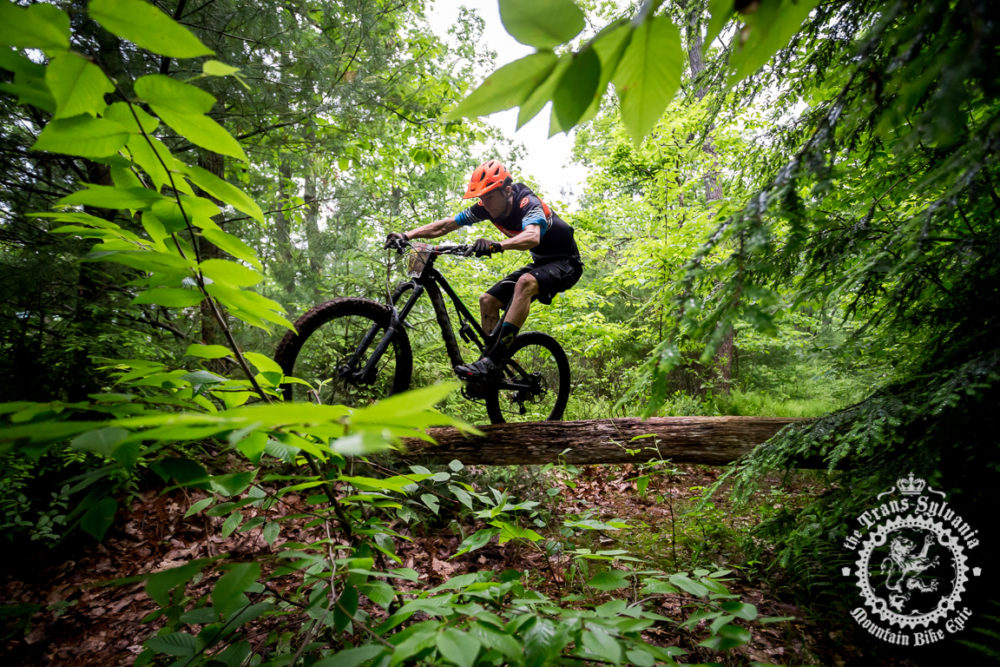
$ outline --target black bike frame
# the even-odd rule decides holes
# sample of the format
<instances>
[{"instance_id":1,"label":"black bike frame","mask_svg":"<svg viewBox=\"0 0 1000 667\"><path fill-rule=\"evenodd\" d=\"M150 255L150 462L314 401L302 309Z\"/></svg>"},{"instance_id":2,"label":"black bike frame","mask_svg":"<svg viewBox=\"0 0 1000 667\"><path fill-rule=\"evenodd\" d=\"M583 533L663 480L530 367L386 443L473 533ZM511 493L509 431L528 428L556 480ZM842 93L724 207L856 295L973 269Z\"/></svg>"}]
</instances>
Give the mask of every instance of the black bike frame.
<instances>
[{"instance_id":1,"label":"black bike frame","mask_svg":"<svg viewBox=\"0 0 1000 667\"><path fill-rule=\"evenodd\" d=\"M485 335L476 318L461 300L442 274L432 266L439 254L432 251L426 261L420 275L398 285L391 299L392 314L389 328L382 336L364 368L352 374L362 382L371 382L375 376L377 363L391 343L392 337L406 326L405 321L417 301L426 291L431 301L450 361L455 366L464 363L442 292L451 299L460 320L459 334L482 353L485 349ZM379 327L373 326L366 334L348 364L352 369L374 340ZM413 291L401 309L396 307L401 296L409 290Z\"/></svg>"},{"instance_id":2,"label":"black bike frame","mask_svg":"<svg viewBox=\"0 0 1000 667\"><path fill-rule=\"evenodd\" d=\"M458 332L466 341L475 346L480 353L484 352L486 336L474 314L468 309L444 277L433 265L437 255L433 253L428 259L423 270L419 276L398 285L392 299L393 313L393 325L402 325L419 298L426 292L431 302L439 326L449 359L454 366L464 363L455 334L444 296L447 295L455 309L459 320ZM397 311L396 306L400 297L409 290L413 290L403 307Z\"/></svg>"}]
</instances>

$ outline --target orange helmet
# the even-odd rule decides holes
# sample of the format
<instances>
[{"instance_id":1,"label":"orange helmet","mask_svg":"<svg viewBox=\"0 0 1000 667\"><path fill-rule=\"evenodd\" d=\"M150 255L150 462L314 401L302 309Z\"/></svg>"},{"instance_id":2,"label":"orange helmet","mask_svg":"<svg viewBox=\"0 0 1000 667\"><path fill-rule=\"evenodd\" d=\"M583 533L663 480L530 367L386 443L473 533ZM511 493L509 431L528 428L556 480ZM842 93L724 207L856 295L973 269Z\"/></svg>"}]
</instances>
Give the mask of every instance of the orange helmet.
<instances>
[{"instance_id":1,"label":"orange helmet","mask_svg":"<svg viewBox=\"0 0 1000 667\"><path fill-rule=\"evenodd\" d=\"M503 185L505 180L511 176L502 163L497 160L490 160L475 168L463 199L479 197Z\"/></svg>"}]
</instances>

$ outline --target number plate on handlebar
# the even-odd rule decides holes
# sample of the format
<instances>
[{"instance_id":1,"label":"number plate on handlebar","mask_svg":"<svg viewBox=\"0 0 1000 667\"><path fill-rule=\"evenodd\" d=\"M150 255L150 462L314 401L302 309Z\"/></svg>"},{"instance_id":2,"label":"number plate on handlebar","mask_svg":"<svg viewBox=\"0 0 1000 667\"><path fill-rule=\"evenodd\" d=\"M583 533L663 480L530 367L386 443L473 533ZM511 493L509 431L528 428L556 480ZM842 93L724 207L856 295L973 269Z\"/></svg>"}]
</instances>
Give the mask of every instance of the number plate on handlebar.
<instances>
[{"instance_id":1,"label":"number plate on handlebar","mask_svg":"<svg viewBox=\"0 0 1000 667\"><path fill-rule=\"evenodd\" d=\"M410 277L415 278L420 276L431 254L430 248L427 244L421 243L413 243L411 246L411 251L408 256L407 273Z\"/></svg>"}]
</instances>

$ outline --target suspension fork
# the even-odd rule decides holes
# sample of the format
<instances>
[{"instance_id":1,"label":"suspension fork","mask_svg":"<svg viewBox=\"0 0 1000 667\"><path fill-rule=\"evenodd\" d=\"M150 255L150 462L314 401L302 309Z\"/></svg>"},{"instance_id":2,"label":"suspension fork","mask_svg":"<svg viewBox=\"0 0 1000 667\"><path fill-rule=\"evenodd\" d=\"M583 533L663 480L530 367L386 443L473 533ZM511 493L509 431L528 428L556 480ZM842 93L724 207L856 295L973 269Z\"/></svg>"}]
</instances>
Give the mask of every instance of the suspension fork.
<instances>
[{"instance_id":1,"label":"suspension fork","mask_svg":"<svg viewBox=\"0 0 1000 667\"><path fill-rule=\"evenodd\" d=\"M395 335L402 330L405 325L405 319L426 288L416 282L407 282L398 286L392 298L390 324L376 346L364 368L350 374L358 381L362 383L371 382L375 376L377 364L383 356ZM353 369L377 336L380 327L376 324L369 328L365 335L352 356L348 361L348 369ZM401 296L412 285L412 293L406 303L401 310L396 308L396 304Z\"/></svg>"}]
</instances>

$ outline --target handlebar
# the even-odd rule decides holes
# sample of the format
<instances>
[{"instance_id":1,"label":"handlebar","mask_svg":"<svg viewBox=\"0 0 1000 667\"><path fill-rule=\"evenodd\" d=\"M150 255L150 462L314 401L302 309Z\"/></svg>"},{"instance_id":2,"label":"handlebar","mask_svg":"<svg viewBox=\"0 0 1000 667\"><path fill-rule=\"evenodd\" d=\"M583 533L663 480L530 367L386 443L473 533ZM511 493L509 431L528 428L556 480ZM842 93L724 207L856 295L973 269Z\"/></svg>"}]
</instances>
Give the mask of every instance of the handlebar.
<instances>
[{"instance_id":1,"label":"handlebar","mask_svg":"<svg viewBox=\"0 0 1000 667\"><path fill-rule=\"evenodd\" d=\"M467 257L472 255L472 246L465 244L443 244L435 246L427 244L418 244L425 247L417 249L411 241L398 239L392 241L387 247L387 249L395 249L398 254L402 254L406 249L411 248L437 255L454 255Z\"/></svg>"}]
</instances>

